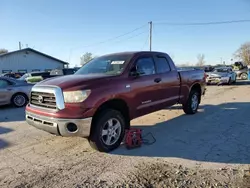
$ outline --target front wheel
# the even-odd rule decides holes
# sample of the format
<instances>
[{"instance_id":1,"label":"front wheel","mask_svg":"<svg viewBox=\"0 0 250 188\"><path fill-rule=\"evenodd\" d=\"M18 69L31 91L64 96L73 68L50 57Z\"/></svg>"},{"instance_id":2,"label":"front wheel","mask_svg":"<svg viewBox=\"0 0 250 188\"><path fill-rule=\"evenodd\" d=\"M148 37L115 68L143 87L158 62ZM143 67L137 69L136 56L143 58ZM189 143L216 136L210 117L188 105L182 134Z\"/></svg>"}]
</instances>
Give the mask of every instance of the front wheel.
<instances>
[{"instance_id":1,"label":"front wheel","mask_svg":"<svg viewBox=\"0 0 250 188\"><path fill-rule=\"evenodd\" d=\"M107 109L97 117L97 118L92 126L93 126L89 139L90 145L95 149L102 152L108 152L113 150L120 146L121 141L122 142L125 132L125 122L126 122L122 114L118 111L110 109Z\"/></svg>"},{"instance_id":2,"label":"front wheel","mask_svg":"<svg viewBox=\"0 0 250 188\"><path fill-rule=\"evenodd\" d=\"M197 112L199 105L200 98L201 96L200 92L199 92L196 90L191 90L190 95L189 93L189 97L186 103L187 104L183 104L183 111L187 114L195 114Z\"/></svg>"}]
</instances>

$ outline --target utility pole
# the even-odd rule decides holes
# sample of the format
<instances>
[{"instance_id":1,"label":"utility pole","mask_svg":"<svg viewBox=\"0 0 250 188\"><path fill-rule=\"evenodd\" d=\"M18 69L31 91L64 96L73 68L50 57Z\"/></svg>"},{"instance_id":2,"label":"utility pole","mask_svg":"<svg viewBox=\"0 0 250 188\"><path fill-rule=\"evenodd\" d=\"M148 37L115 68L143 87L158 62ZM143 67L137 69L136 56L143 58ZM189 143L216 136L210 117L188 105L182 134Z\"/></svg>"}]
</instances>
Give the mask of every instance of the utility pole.
<instances>
[{"instance_id":1,"label":"utility pole","mask_svg":"<svg viewBox=\"0 0 250 188\"><path fill-rule=\"evenodd\" d=\"M152 21L150 21L149 24L149 50L152 51Z\"/></svg>"},{"instance_id":2,"label":"utility pole","mask_svg":"<svg viewBox=\"0 0 250 188\"><path fill-rule=\"evenodd\" d=\"M21 42L19 42L19 50L21 50Z\"/></svg>"}]
</instances>

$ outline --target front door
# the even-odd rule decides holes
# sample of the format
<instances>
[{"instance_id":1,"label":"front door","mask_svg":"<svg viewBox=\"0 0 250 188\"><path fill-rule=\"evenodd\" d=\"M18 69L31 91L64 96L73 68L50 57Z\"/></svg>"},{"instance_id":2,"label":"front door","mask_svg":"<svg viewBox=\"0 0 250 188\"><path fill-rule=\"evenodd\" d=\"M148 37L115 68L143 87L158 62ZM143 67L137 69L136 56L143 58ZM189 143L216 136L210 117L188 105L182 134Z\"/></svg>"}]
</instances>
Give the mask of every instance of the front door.
<instances>
[{"instance_id":1,"label":"front door","mask_svg":"<svg viewBox=\"0 0 250 188\"><path fill-rule=\"evenodd\" d=\"M160 82L159 77L156 73L155 64L152 56L142 56L144 57L139 57L135 62L134 66L138 67L137 68L137 72L141 74L137 77L131 77L130 84L131 93L133 94L133 101L134 101L132 105L135 112L133 113L136 117L144 115L152 112L155 111L156 107L156 101L159 100L160 93L159 92L160 87L159 82Z\"/></svg>"}]
</instances>

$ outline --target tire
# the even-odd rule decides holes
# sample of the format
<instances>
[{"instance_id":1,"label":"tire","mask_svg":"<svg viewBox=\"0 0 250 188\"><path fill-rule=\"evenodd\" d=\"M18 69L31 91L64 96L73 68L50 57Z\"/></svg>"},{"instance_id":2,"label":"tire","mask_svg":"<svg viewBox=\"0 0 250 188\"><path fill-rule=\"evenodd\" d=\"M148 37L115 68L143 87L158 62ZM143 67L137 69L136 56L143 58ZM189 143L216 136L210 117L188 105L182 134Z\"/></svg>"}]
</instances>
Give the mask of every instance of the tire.
<instances>
[{"instance_id":1,"label":"tire","mask_svg":"<svg viewBox=\"0 0 250 188\"><path fill-rule=\"evenodd\" d=\"M183 111L187 114L192 115L190 114L195 114L197 111L199 106L200 96L201 98L201 93L197 90L191 90L191 93L190 91L189 97L186 103L186 104L181 105L183 106ZM196 104L193 103L196 101Z\"/></svg>"},{"instance_id":2,"label":"tire","mask_svg":"<svg viewBox=\"0 0 250 188\"><path fill-rule=\"evenodd\" d=\"M240 74L241 81L242 80L247 80L248 78L248 74L247 73L244 73Z\"/></svg>"},{"instance_id":3,"label":"tire","mask_svg":"<svg viewBox=\"0 0 250 188\"><path fill-rule=\"evenodd\" d=\"M26 105L28 102L28 98L25 94L21 93L18 93L14 95L13 96L11 100L12 104L16 107L22 107L26 106Z\"/></svg>"},{"instance_id":4,"label":"tire","mask_svg":"<svg viewBox=\"0 0 250 188\"><path fill-rule=\"evenodd\" d=\"M125 133L125 128L126 122L122 114L118 111L111 109L107 109L98 115L98 116L96 120L93 125L89 139L89 144L90 142L91 147L101 152L109 152L119 147L124 137Z\"/></svg>"}]
</instances>

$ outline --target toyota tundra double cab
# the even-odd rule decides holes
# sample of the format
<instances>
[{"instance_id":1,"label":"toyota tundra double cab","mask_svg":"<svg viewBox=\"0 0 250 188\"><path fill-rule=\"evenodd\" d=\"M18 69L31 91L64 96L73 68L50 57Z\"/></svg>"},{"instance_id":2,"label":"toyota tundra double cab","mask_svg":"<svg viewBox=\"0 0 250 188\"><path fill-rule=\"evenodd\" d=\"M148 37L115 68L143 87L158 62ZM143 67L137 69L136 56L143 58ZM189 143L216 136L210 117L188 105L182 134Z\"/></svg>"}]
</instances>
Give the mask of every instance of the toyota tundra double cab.
<instances>
[{"instance_id":1,"label":"toyota tundra double cab","mask_svg":"<svg viewBox=\"0 0 250 188\"><path fill-rule=\"evenodd\" d=\"M55 77L47 79L33 86L30 96L30 101L26 108L26 120L30 125L54 134L64 136L73 136L88 137L91 146L100 151L104 152L108 152L118 147L123 139L125 134L125 130L130 128L130 121L135 118L151 113L176 104L182 104L185 114L195 114L199 106L201 100L201 96L205 93L205 74L203 70L188 70L178 71L168 54L159 52L145 52L127 52L110 54L95 58L86 64L73 75Z\"/></svg>"}]
</instances>

